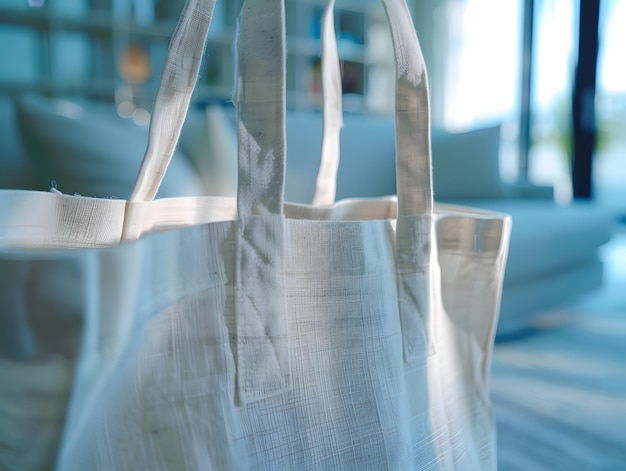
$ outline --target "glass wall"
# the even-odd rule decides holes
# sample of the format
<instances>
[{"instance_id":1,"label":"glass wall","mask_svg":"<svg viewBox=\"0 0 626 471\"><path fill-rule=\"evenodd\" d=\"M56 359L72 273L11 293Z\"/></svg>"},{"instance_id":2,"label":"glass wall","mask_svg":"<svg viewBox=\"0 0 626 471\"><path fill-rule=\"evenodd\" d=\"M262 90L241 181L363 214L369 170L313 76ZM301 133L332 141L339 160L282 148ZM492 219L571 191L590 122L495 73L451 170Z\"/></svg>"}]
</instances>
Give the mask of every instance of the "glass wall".
<instances>
[{"instance_id":1,"label":"glass wall","mask_svg":"<svg viewBox=\"0 0 626 471\"><path fill-rule=\"evenodd\" d=\"M571 107L574 74L576 65L579 19L576 0L535 0L535 28L531 109L532 127L529 161L529 180L533 183L554 185L558 201L567 202L572 198L571 182L572 130ZM597 136L593 170L593 194L596 200L606 206L626 208L626 63L623 56L623 49L626 42L626 2L622 0L602 0L599 30L599 44L595 103Z\"/></svg>"},{"instance_id":2,"label":"glass wall","mask_svg":"<svg viewBox=\"0 0 626 471\"><path fill-rule=\"evenodd\" d=\"M499 120L503 124L501 160L501 174L506 181L527 180L532 184L554 186L557 201L565 203L572 199L571 171L572 161L572 93L577 56L579 23L578 0L534 0L530 95L530 139L526 175L519 175L519 131L522 82L524 0L507 1L487 0L420 0L415 2L419 14L432 18L432 25L417 23L424 33L427 63L431 72L433 125L461 131ZM626 207L626 62L623 57L623 49L626 44L626 0L602 0L601 7L596 107L598 139L594 162L594 195L603 203Z\"/></svg>"},{"instance_id":3,"label":"glass wall","mask_svg":"<svg viewBox=\"0 0 626 471\"><path fill-rule=\"evenodd\" d=\"M509 182L517 178L520 95L521 84L523 0L460 0L428 1L416 0L415 5L417 26L430 74L433 125L451 131L462 131L498 123L502 123L501 176ZM431 22L421 18L432 18Z\"/></svg>"},{"instance_id":4,"label":"glass wall","mask_svg":"<svg viewBox=\"0 0 626 471\"><path fill-rule=\"evenodd\" d=\"M446 94L443 106L443 116L444 126L448 129L462 130L497 121L515 115L519 105L518 95L520 70L520 51L521 27L520 16L521 6L519 1L483 0L449 1L446 6L445 16L438 14L438 20L446 23L445 27L441 25L440 31L447 30L447 41L449 45L446 53L444 77Z\"/></svg>"},{"instance_id":5,"label":"glass wall","mask_svg":"<svg viewBox=\"0 0 626 471\"><path fill-rule=\"evenodd\" d=\"M618 208L622 211L626 211L626 62L624 54L626 43L626 0L602 0L601 7L596 105L596 113L598 137L594 163L594 194L601 203L610 207Z\"/></svg>"},{"instance_id":6,"label":"glass wall","mask_svg":"<svg viewBox=\"0 0 626 471\"><path fill-rule=\"evenodd\" d=\"M572 0L535 0L530 113L531 124L528 163L528 180L533 184L554 186L556 200L564 203L572 199L571 173L572 139L572 103L573 83L577 56L578 26L578 17L577 2Z\"/></svg>"}]
</instances>

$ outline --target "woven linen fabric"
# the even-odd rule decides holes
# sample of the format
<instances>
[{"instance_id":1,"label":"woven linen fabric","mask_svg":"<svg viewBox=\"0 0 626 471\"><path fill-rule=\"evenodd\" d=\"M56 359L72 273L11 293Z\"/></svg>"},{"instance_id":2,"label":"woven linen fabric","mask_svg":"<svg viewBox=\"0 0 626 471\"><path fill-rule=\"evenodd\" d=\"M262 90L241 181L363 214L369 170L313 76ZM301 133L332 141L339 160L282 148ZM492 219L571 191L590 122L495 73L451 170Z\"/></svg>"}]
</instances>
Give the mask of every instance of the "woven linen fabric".
<instances>
[{"instance_id":1,"label":"woven linen fabric","mask_svg":"<svg viewBox=\"0 0 626 471\"><path fill-rule=\"evenodd\" d=\"M61 283L65 277L82 294L74 301L73 318L85 319L84 331L97 335L98 350L90 363L83 357L85 375L104 388L86 420L88 406L73 398L75 409L84 422L80 425L71 461L59 469L89 469L95 459L97 469L212 469L261 468L378 469L386 463L393 469L439 469L436 464L445 457L452 463L464 456L470 464L483 457L467 455L470 450L493 458L493 431L486 391L490 335L500 273L492 268L503 258L502 236L507 222L487 217L479 221L443 207L437 221L444 307L433 316L435 354L415 366L404 365L395 286L392 219L366 222L288 219L291 248L285 269L293 390L240 408L236 402L235 331L233 264L235 222L214 223L145 237L141 242L90 252L69 252L16 254L20 267L33 264L33 279L47 257L46 269ZM49 315L60 320L68 317L67 302L51 304ZM46 324L30 318L36 339L47 339ZM58 360L38 365L49 374L59 368ZM47 384L47 399L54 396L59 379ZM483 233L482 246L474 248L474 233ZM87 293L101 303L90 309ZM77 276L62 268L75 263ZM439 450L431 437L442 436ZM24 375L34 367L24 363ZM390 201L388 211L394 211L395 202ZM30 295L38 292L30 283ZM473 436L479 443L466 443Z\"/></svg>"},{"instance_id":2,"label":"woven linen fabric","mask_svg":"<svg viewBox=\"0 0 626 471\"><path fill-rule=\"evenodd\" d=\"M130 200L111 200L26 191L0 191L0 375L0 468L12 470L50 469L67 470L348 469L495 470L495 431L488 394L489 368L510 229L510 217L490 212L433 204L426 71L405 0L383 0L392 31L397 68L396 122L399 196L334 202L340 105L336 90L326 96L325 142L314 205L284 204L285 154L285 41L284 6L282 0L247 0L243 6L237 50L238 185L236 198L198 197L153 199L175 148L194 87L215 0L188 0L172 40L156 100L145 157ZM325 14L325 53L336 46L328 41L334 1L329 0ZM336 56L332 54L325 73L336 78Z\"/></svg>"},{"instance_id":3,"label":"woven linen fabric","mask_svg":"<svg viewBox=\"0 0 626 471\"><path fill-rule=\"evenodd\" d=\"M82 319L98 350L81 358L82 380L90 378L97 395L81 405L79 396L72 398L77 423L73 425L71 406L66 427L75 431L61 469L376 469L471 469L473 463L488 464L493 457L493 427L486 390L492 325L500 273L492 268L503 258L502 234L507 228L506 221L487 217L477 221L443 206L437 217L445 310L440 307L431 320L436 353L411 366L404 364L395 283L393 220L377 220L362 222L325 220L287 219L291 249L285 265L286 294L292 371L292 391L242 406L236 399L236 323L233 263L237 222L222 222L160 233L129 244L90 252L20 253L19 266L24 268L30 256L34 274L46 257L48 270L62 280L82 280L81 294L74 302L74 318ZM67 317L66 304L56 301L48 315L60 320ZM47 339L46 324L31 320L35 339ZM51 358L38 366L50 374L60 366ZM473 248L475 232L484 233L483 247ZM56 381L40 387L53 399ZM76 275L62 268L74 262ZM394 211L395 202L390 200L388 211ZM467 226L451 231L450 225Z\"/></svg>"}]
</instances>

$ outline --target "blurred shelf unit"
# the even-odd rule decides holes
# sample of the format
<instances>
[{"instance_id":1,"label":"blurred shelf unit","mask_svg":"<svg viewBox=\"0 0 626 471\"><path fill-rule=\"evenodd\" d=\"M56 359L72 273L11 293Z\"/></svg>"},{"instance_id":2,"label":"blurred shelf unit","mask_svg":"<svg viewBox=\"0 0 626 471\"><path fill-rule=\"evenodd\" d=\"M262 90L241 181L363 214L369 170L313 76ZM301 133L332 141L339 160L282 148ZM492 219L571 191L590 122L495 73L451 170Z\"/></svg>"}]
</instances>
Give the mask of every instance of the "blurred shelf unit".
<instances>
[{"instance_id":1,"label":"blurred shelf unit","mask_svg":"<svg viewBox=\"0 0 626 471\"><path fill-rule=\"evenodd\" d=\"M11 95L27 91L35 91L51 95L71 94L107 100L132 98L149 106L158 85L159 73L165 58L169 41L184 2L180 0L47 0L12 0L0 6L0 52L5 60L0 69L0 94ZM390 112L389 106L393 101L393 60L387 23L379 0L337 0L335 15L336 31L343 75L344 109L351 111L374 112ZM326 0L286 0L287 30L287 98L289 108L316 109L321 104L320 75L320 23ZM217 1L195 96L196 101L229 100L232 94L234 74L233 42L236 34L238 13L244 0Z\"/></svg>"}]
</instances>

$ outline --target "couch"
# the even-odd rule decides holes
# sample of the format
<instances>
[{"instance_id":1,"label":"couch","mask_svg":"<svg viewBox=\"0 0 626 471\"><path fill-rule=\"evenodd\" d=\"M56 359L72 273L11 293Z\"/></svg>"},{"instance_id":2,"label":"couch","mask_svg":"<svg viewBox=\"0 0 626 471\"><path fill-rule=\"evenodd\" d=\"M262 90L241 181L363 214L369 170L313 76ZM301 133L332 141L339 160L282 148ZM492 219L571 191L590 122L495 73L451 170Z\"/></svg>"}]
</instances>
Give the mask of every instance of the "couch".
<instances>
[{"instance_id":1,"label":"couch","mask_svg":"<svg viewBox=\"0 0 626 471\"><path fill-rule=\"evenodd\" d=\"M542 320L542 314L558 307L565 307L583 294L601 286L603 269L598 250L611 237L611 217L590 203L555 204L550 189L502 183L499 171L500 128L495 125L463 133L451 133L435 129L432 133L435 200L488 209L513 215L513 226L497 336L500 341L523 333ZM16 100L0 98L0 188L17 188L47 191L54 187L65 193L104 197L126 198L129 194L140 163L147 136L147 129L117 115L110 105L71 100L50 99L39 96L24 96ZM236 182L236 134L232 107L222 104L202 104L191 109L184 126L181 140L158 197L208 194L234 195ZM338 175L337 198L382 196L395 193L394 124L390 117L345 114L341 145L341 163ZM288 112L287 129L288 159L287 163L286 200L308 203L313 194L321 146L321 119L318 112Z\"/></svg>"}]
</instances>

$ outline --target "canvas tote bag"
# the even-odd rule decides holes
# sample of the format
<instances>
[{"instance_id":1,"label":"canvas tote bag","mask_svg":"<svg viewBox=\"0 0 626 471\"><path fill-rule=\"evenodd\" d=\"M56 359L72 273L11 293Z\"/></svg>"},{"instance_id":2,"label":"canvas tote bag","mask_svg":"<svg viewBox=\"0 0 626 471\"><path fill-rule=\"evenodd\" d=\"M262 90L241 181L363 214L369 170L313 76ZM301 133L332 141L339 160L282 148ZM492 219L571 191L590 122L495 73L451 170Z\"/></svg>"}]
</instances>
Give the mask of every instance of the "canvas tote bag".
<instances>
[{"instance_id":1,"label":"canvas tote bag","mask_svg":"<svg viewBox=\"0 0 626 471\"><path fill-rule=\"evenodd\" d=\"M283 203L285 151L285 68L284 7L281 0L247 0L241 13L235 101L238 109L239 173L237 198L172 198L152 201L175 147L196 79L215 0L188 0L172 39L155 104L147 150L133 196L125 201L11 190L0 191L0 285L2 352L0 363L0 463L2 469L118 470L265 469L495 469L495 432L488 394L489 367L510 228L509 217L484 211L433 204L426 71L405 0L383 0L393 38L397 69L396 113L398 197L330 202L337 154L327 132L315 206ZM325 127L335 134L339 123L325 120ZM326 115L340 116L340 107L330 108Z\"/></svg>"}]
</instances>

